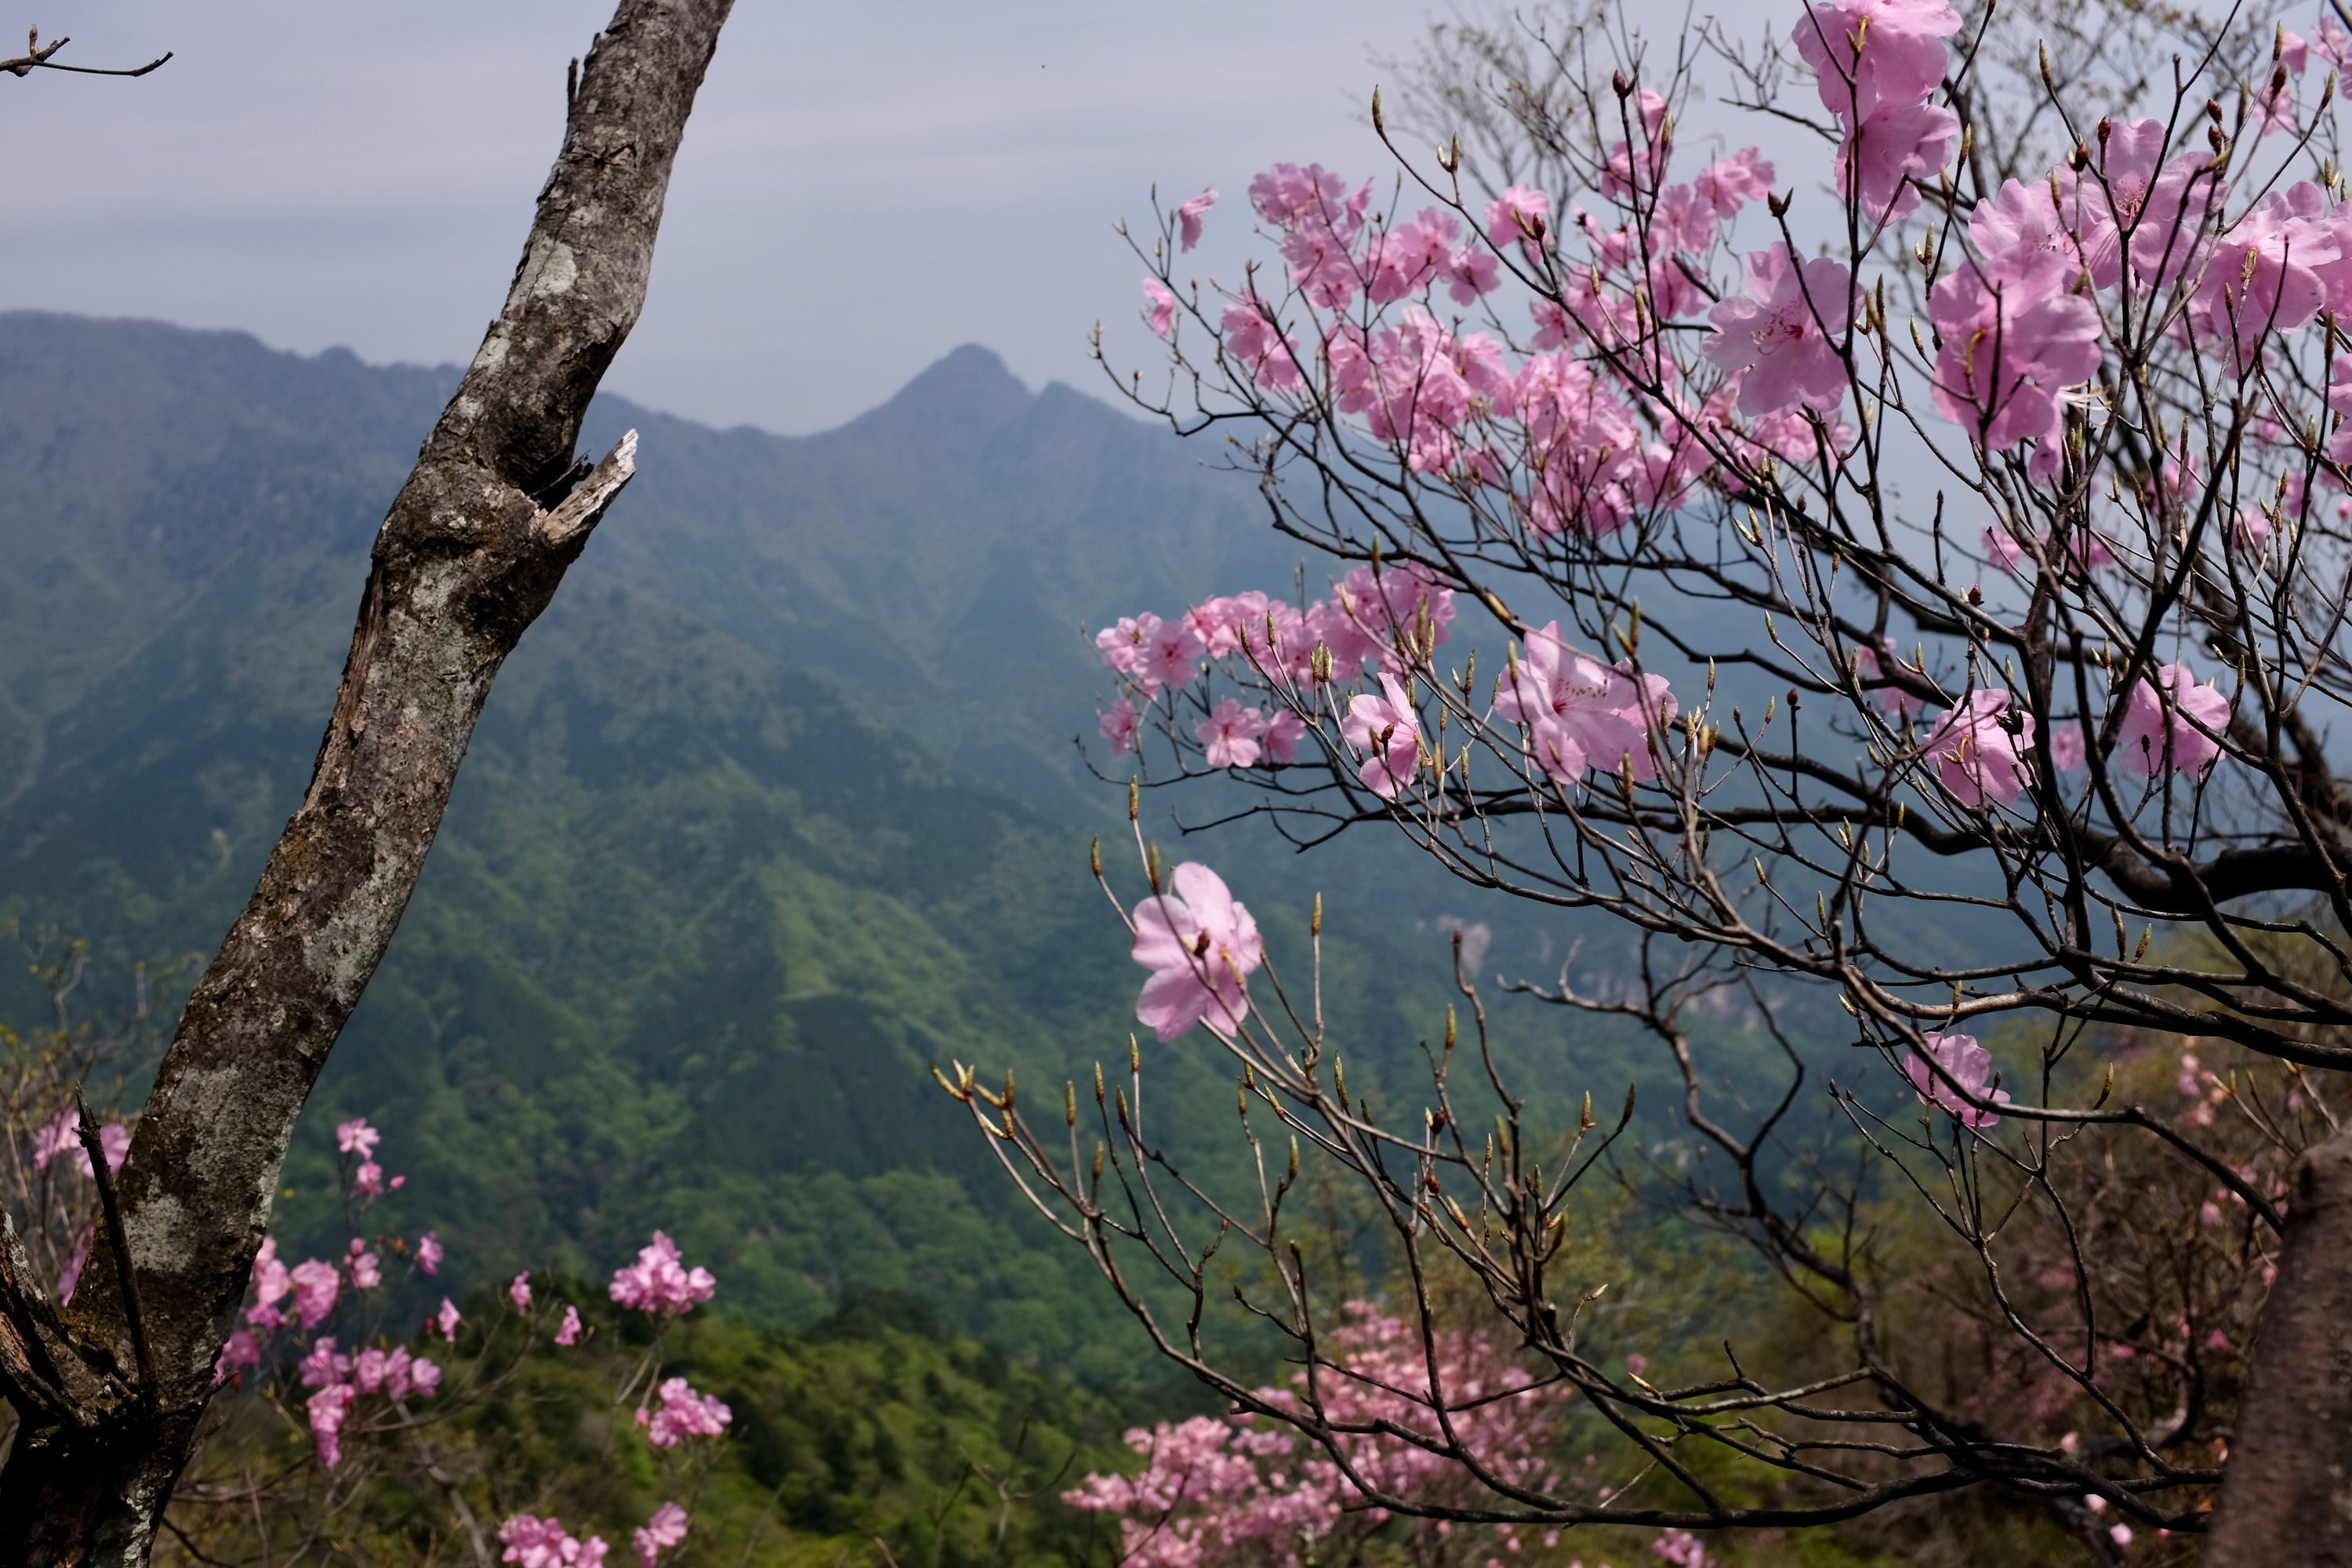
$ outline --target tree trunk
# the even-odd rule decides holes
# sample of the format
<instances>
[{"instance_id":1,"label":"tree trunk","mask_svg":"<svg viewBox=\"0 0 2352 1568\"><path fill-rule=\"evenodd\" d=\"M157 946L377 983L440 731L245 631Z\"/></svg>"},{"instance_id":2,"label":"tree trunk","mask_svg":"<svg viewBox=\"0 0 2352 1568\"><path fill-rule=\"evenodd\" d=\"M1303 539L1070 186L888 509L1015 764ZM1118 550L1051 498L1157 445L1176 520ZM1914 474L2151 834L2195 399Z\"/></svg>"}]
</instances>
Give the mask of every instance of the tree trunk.
<instances>
[{"instance_id":1,"label":"tree trunk","mask_svg":"<svg viewBox=\"0 0 2352 1568\"><path fill-rule=\"evenodd\" d=\"M667 184L688 116L732 0L624 0L576 76L564 138L504 306L380 530L346 667L307 795L276 847L255 892L194 992L147 1101L118 1182L120 1228L102 1219L78 1295L63 1313L49 1303L0 1215L0 1381L24 1423L0 1482L0 1564L141 1564L198 1432L219 1347L243 1298L294 1124L320 1068L387 947L433 840L491 680L634 469L634 432L592 470L573 455L588 402L641 310Z\"/></svg>"},{"instance_id":2,"label":"tree trunk","mask_svg":"<svg viewBox=\"0 0 2352 1568\"><path fill-rule=\"evenodd\" d=\"M2308 1151L2294 1168L2279 1268L2266 1307L2251 1378L2235 1425L2214 1528L2203 1561L2210 1568L2352 1568L2352 1131L2346 1131Z\"/></svg>"}]
</instances>

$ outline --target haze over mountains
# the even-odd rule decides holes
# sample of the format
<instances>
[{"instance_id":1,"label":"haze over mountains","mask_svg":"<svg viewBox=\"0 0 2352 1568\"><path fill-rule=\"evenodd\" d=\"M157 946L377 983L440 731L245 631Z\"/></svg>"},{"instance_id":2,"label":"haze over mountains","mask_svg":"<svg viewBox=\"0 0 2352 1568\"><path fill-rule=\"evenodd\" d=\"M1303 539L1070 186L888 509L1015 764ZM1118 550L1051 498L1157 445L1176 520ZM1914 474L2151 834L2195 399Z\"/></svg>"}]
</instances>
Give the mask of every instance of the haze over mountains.
<instances>
[{"instance_id":1,"label":"haze over mountains","mask_svg":"<svg viewBox=\"0 0 2352 1568\"><path fill-rule=\"evenodd\" d=\"M718 1269L737 1310L796 1327L848 1292L911 1288L1005 1348L1065 1360L1102 1352L1108 1297L1076 1277L1084 1263L1019 1216L979 1137L928 1079L932 1058L1017 1065L1041 1084L1126 1047L1134 985L1119 932L1084 870L1087 838L1125 826L1121 802L1082 773L1067 738L1090 727L1097 680L1078 623L1290 574L1246 481L1202 470L1194 451L1066 387L1030 394L985 349L960 348L867 416L812 438L718 430L601 399L583 444L641 430L640 475L499 679L416 898L299 1132L282 1216L292 1232L323 1222L331 1117L374 1117L417 1224L439 1223L453 1256L593 1266L664 1224ZM276 353L247 337L143 323L0 314L0 458L15 480L0 530L0 920L61 920L117 964L210 951L303 787L348 640L373 532L457 373ZM1366 1041L1363 1074L1431 1030L1442 943L1335 909L1329 991L1341 1025ZM1162 1128L1222 1143L1232 1111L1222 1067L1179 1044L1165 1062ZM1315 881L1284 873L1252 895L1279 952ZM1 1019L36 1001L11 974Z\"/></svg>"}]
</instances>

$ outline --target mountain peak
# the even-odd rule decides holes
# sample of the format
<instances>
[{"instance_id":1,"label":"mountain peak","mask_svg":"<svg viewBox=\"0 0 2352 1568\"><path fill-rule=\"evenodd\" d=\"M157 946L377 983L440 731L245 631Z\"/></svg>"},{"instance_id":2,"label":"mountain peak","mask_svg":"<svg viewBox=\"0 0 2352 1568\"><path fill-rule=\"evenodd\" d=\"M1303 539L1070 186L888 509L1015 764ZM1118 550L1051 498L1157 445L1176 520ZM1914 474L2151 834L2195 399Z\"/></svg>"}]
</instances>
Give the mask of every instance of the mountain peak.
<instances>
[{"instance_id":1,"label":"mountain peak","mask_svg":"<svg viewBox=\"0 0 2352 1568\"><path fill-rule=\"evenodd\" d=\"M941 421L954 428L995 427L1011 422L1026 410L1034 396L994 351L974 342L957 347L915 376L887 401L852 422L851 428L879 424L897 427L912 422L931 426Z\"/></svg>"}]
</instances>

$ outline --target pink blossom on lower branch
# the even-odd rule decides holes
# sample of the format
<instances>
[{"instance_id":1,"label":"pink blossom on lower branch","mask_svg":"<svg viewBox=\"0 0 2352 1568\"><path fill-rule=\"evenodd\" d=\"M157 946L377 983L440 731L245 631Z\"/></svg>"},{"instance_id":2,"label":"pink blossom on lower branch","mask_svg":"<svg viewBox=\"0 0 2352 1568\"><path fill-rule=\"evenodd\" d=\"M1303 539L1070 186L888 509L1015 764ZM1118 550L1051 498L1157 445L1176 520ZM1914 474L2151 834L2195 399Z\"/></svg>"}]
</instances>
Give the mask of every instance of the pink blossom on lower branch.
<instances>
[{"instance_id":1,"label":"pink blossom on lower branch","mask_svg":"<svg viewBox=\"0 0 2352 1568\"><path fill-rule=\"evenodd\" d=\"M2155 684L2143 679L2134 687L2118 734L2118 750L2142 773L2152 775L2168 769L2200 773L2210 768L2221 753L2220 734L2225 731L2232 713L2230 700L2211 685L2199 685L2188 667L2170 664L2157 670Z\"/></svg>"},{"instance_id":2,"label":"pink blossom on lower branch","mask_svg":"<svg viewBox=\"0 0 2352 1568\"><path fill-rule=\"evenodd\" d=\"M357 1391L345 1384L331 1384L311 1395L306 1405L308 1422L312 1432L319 1462L327 1468L334 1468L341 1460L341 1434Z\"/></svg>"},{"instance_id":3,"label":"pink blossom on lower branch","mask_svg":"<svg viewBox=\"0 0 2352 1568\"><path fill-rule=\"evenodd\" d=\"M1171 333L1177 302L1176 295L1156 278L1147 276L1142 282L1143 290L1150 303L1149 322L1151 331L1165 338Z\"/></svg>"},{"instance_id":4,"label":"pink blossom on lower branch","mask_svg":"<svg viewBox=\"0 0 2352 1568\"><path fill-rule=\"evenodd\" d=\"M656 1314L683 1315L696 1304L712 1299L716 1280L705 1268L683 1268L677 1247L665 1233L656 1230L650 1244L640 1250L636 1263L615 1271L608 1287L611 1299L625 1307Z\"/></svg>"},{"instance_id":5,"label":"pink blossom on lower branch","mask_svg":"<svg viewBox=\"0 0 2352 1568\"><path fill-rule=\"evenodd\" d=\"M2035 726L2031 714L2011 714L2009 692L1981 688L1970 693L1963 704L1948 712L1927 737L1923 753L1946 788L1962 805L1977 808L2014 803L2023 791Z\"/></svg>"},{"instance_id":6,"label":"pink blossom on lower branch","mask_svg":"<svg viewBox=\"0 0 2352 1568\"><path fill-rule=\"evenodd\" d=\"M1418 769L1422 743L1416 710L1403 684L1392 674L1380 676L1381 694L1360 694L1353 698L1342 727L1343 739L1364 758L1359 772L1364 786L1384 800L1394 800L1412 780Z\"/></svg>"},{"instance_id":7,"label":"pink blossom on lower branch","mask_svg":"<svg viewBox=\"0 0 2352 1568\"><path fill-rule=\"evenodd\" d=\"M634 1531L633 1543L639 1556L641 1568L653 1568L660 1554L682 1543L688 1532L689 1521L688 1512L674 1502L665 1501L646 1524Z\"/></svg>"},{"instance_id":8,"label":"pink blossom on lower branch","mask_svg":"<svg viewBox=\"0 0 2352 1568\"><path fill-rule=\"evenodd\" d=\"M567 1304L562 1321L554 1338L554 1343L560 1347L569 1348L576 1343L581 1336L583 1326L576 1306Z\"/></svg>"},{"instance_id":9,"label":"pink blossom on lower branch","mask_svg":"<svg viewBox=\"0 0 2352 1568\"><path fill-rule=\"evenodd\" d=\"M1126 1441L1147 1460L1138 1475L1090 1474L1064 1499L1079 1510L1114 1514L1121 1521L1122 1559L1131 1568L1181 1568L1350 1560L1345 1531L1392 1523L1431 1533L1432 1544L1452 1527L1397 1520L1364 1505L1364 1495L1328 1451L1280 1421L1234 1413L1129 1431ZM1549 1485L1565 1404L1552 1386L1537 1387L1500 1347L1473 1336L1447 1331L1437 1336L1438 1385L1444 1390L1447 1421L1479 1463L1514 1485ZM1319 1346L1327 1361L1315 1384L1334 1426L1369 1426L1381 1421L1441 1443L1428 1363L1415 1326L1356 1301ZM1400 1436L1357 1435L1337 1438L1350 1468L1372 1488L1426 1504L1468 1506L1496 1501L1461 1465ZM1275 1407L1303 1410L1304 1373L1288 1387L1260 1389L1259 1398ZM1516 1545L1511 1531L1496 1531L1506 1548Z\"/></svg>"},{"instance_id":10,"label":"pink blossom on lower branch","mask_svg":"<svg viewBox=\"0 0 2352 1568\"><path fill-rule=\"evenodd\" d=\"M416 1250L419 1268L428 1276L436 1274L446 1253L435 1232L427 1232L419 1240Z\"/></svg>"},{"instance_id":11,"label":"pink blossom on lower branch","mask_svg":"<svg viewBox=\"0 0 2352 1568\"><path fill-rule=\"evenodd\" d=\"M508 1289L508 1295L516 1311L526 1314L530 1309L532 1299L529 1272L525 1271L515 1276Z\"/></svg>"},{"instance_id":12,"label":"pink blossom on lower branch","mask_svg":"<svg viewBox=\"0 0 2352 1568\"><path fill-rule=\"evenodd\" d=\"M1906 1058L1903 1069L1923 1103L1937 1106L1950 1112L1964 1127L1983 1128L1996 1125L2000 1118L1991 1110L1972 1102L2010 1103L2011 1095L1991 1086L1992 1072L1990 1053L1970 1035L1953 1033L1929 1033L1921 1037L1928 1050L1926 1058L1915 1050Z\"/></svg>"},{"instance_id":13,"label":"pink blossom on lower branch","mask_svg":"<svg viewBox=\"0 0 2352 1568\"><path fill-rule=\"evenodd\" d=\"M1228 697L1220 701L1210 716L1196 726L1195 734L1204 748L1204 759L1210 767L1219 769L1250 767L1259 760L1267 720L1260 710L1244 708L1238 700Z\"/></svg>"},{"instance_id":14,"label":"pink blossom on lower branch","mask_svg":"<svg viewBox=\"0 0 2352 1568\"><path fill-rule=\"evenodd\" d=\"M499 1538L505 1547L500 1561L525 1568L601 1568L610 1548L599 1536L576 1539L564 1531L559 1517L540 1518L520 1513L507 1520L499 1529Z\"/></svg>"},{"instance_id":15,"label":"pink blossom on lower branch","mask_svg":"<svg viewBox=\"0 0 2352 1568\"><path fill-rule=\"evenodd\" d=\"M333 1311L341 1290L341 1277L334 1265L313 1258L293 1267L289 1276L296 1311L303 1329L314 1328Z\"/></svg>"},{"instance_id":16,"label":"pink blossom on lower branch","mask_svg":"<svg viewBox=\"0 0 2352 1568\"><path fill-rule=\"evenodd\" d=\"M457 1328L461 1320L461 1314L449 1299L445 1296L434 1321L446 1342L455 1343Z\"/></svg>"},{"instance_id":17,"label":"pink blossom on lower branch","mask_svg":"<svg viewBox=\"0 0 2352 1568\"><path fill-rule=\"evenodd\" d=\"M731 1420L731 1410L723 1401L693 1389L685 1377L673 1377L661 1384L656 1394L662 1407L656 1412L642 1405L636 1412L636 1423L647 1431L648 1439L656 1447L671 1448L686 1438L695 1436L718 1436Z\"/></svg>"},{"instance_id":18,"label":"pink blossom on lower branch","mask_svg":"<svg viewBox=\"0 0 2352 1568\"><path fill-rule=\"evenodd\" d=\"M1153 1028L1161 1042L1173 1041L1204 1018L1224 1030L1237 1027L1244 1015L1246 977L1263 963L1263 944L1253 917L1211 868L1189 861L1173 869L1170 889L1139 900L1134 911L1135 937L1130 956L1150 973L1136 1005L1139 1021Z\"/></svg>"}]
</instances>

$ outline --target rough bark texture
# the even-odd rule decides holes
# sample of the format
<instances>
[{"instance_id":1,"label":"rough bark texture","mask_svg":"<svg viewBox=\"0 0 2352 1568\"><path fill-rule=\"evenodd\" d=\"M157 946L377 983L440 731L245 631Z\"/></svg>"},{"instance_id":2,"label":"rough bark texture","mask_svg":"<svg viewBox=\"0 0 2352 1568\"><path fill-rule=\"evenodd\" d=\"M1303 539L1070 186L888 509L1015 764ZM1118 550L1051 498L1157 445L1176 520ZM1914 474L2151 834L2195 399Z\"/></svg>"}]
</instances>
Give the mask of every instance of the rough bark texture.
<instances>
[{"instance_id":1,"label":"rough bark texture","mask_svg":"<svg viewBox=\"0 0 2352 1568\"><path fill-rule=\"evenodd\" d=\"M118 1184L131 1288L108 1264L111 1237L99 1237L72 1307L59 1314L28 1275L11 1233L0 1229L0 1377L24 1424L0 1479L0 1564L142 1563L211 1393L213 1366L266 1230L289 1133L321 1067L389 943L438 827L474 725L502 661L545 605L634 465L634 434L592 471L573 458L586 405L642 309L664 197L687 118L732 0L624 0L580 69L565 133L507 300L381 528L341 685L305 800L279 839L251 900L194 992L138 1125ZM152 1385L138 1379L131 1326L136 1313L155 1364Z\"/></svg>"},{"instance_id":2,"label":"rough bark texture","mask_svg":"<svg viewBox=\"0 0 2352 1568\"><path fill-rule=\"evenodd\" d=\"M2279 1269L2266 1309L2250 1383L2236 1422L2215 1523L2203 1563L2210 1568L2352 1568L2352 1132L2347 1131L2308 1151L2294 1169Z\"/></svg>"}]
</instances>

